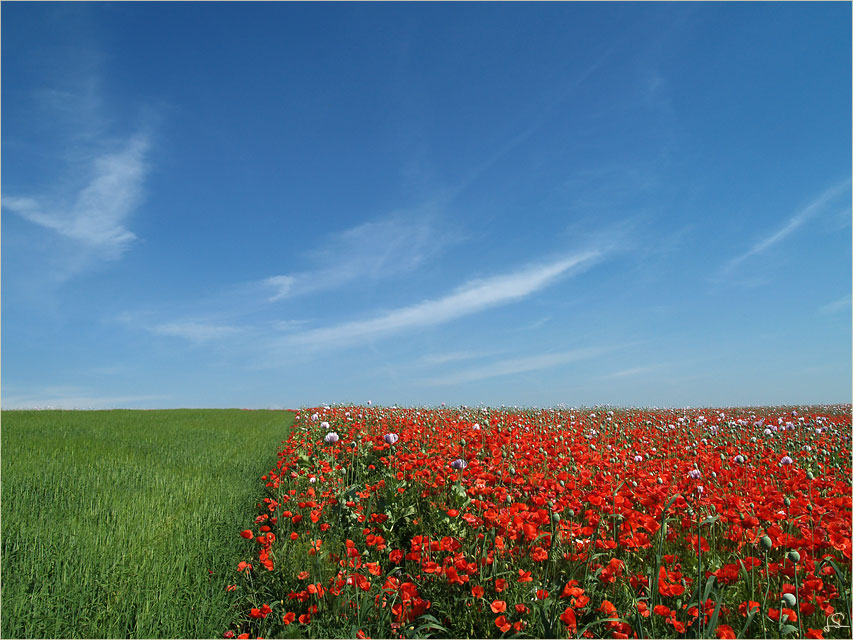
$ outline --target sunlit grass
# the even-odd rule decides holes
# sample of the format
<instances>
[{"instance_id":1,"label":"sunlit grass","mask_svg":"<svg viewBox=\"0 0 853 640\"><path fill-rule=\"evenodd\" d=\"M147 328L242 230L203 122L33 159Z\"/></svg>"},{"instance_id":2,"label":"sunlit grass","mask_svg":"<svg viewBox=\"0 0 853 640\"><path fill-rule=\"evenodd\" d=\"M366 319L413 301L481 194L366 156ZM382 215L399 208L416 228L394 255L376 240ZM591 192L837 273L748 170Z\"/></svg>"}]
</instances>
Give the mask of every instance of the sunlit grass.
<instances>
[{"instance_id":1,"label":"sunlit grass","mask_svg":"<svg viewBox=\"0 0 853 640\"><path fill-rule=\"evenodd\" d=\"M276 444L288 436L293 414L278 411L178 410L170 411L19 411L2 413L2 619L0 633L5 637L219 637L233 615L226 589L242 550L234 532L243 526L247 507L260 497L256 478L274 462Z\"/></svg>"}]
</instances>

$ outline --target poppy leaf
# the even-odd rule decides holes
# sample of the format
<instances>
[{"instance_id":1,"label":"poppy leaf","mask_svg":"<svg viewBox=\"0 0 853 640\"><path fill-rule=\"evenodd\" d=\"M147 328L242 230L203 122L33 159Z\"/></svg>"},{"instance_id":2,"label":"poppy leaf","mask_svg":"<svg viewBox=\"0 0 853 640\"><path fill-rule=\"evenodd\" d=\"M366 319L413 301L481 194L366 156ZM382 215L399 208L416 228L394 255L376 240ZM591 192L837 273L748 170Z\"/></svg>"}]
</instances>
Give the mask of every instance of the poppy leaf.
<instances>
[{"instance_id":1,"label":"poppy leaf","mask_svg":"<svg viewBox=\"0 0 853 640\"><path fill-rule=\"evenodd\" d=\"M739 633L738 638L742 638L746 632L755 616L760 609L756 608L750 611L745 622L743 627Z\"/></svg>"},{"instance_id":2,"label":"poppy leaf","mask_svg":"<svg viewBox=\"0 0 853 640\"><path fill-rule=\"evenodd\" d=\"M722 605L723 598L721 592L719 592L714 611L708 625L709 634L713 634L716 629L718 620Z\"/></svg>"}]
</instances>

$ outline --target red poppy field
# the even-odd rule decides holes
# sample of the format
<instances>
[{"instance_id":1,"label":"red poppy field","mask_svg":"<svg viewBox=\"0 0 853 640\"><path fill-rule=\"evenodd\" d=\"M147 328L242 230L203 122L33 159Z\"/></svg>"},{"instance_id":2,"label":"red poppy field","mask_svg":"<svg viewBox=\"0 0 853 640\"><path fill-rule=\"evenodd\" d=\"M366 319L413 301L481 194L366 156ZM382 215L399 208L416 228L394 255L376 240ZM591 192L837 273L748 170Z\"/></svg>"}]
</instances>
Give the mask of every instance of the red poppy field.
<instances>
[{"instance_id":1,"label":"red poppy field","mask_svg":"<svg viewBox=\"0 0 853 640\"><path fill-rule=\"evenodd\" d=\"M277 465L261 478L268 494L242 532L246 554L228 588L241 614L224 637L595 637L622 638L851 637L851 422L849 406L763 409L619 410L397 409L352 406L301 410L288 440L281 443Z\"/></svg>"}]
</instances>

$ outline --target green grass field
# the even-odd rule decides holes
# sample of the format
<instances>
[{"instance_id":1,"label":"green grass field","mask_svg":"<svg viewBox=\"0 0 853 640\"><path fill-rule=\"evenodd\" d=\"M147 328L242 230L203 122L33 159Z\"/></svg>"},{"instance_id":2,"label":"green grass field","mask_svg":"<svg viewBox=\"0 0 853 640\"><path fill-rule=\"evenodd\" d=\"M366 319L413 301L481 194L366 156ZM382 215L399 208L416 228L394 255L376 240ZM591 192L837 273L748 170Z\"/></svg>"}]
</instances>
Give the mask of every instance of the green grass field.
<instances>
[{"instance_id":1,"label":"green grass field","mask_svg":"<svg viewBox=\"0 0 853 640\"><path fill-rule=\"evenodd\" d=\"M123 411L7 411L2 413L2 616L0 634L5 638L124 637L219 638L235 613L225 586L235 580L236 564L246 550L237 532L247 526L246 516L261 497L259 477L274 465L276 445L287 436L294 414L278 411L205 410Z\"/></svg>"}]
</instances>

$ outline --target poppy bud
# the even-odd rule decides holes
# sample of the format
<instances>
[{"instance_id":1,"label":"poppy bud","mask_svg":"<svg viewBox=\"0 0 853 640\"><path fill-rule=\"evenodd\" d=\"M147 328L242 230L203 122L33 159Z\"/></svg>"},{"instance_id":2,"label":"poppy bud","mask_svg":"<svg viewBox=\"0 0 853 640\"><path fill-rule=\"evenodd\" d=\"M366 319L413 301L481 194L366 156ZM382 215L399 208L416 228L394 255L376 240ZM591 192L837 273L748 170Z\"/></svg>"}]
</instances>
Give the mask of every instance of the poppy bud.
<instances>
[{"instance_id":1,"label":"poppy bud","mask_svg":"<svg viewBox=\"0 0 853 640\"><path fill-rule=\"evenodd\" d=\"M790 507L791 503L791 502L790 498L786 496L783 501L786 507Z\"/></svg>"}]
</instances>

